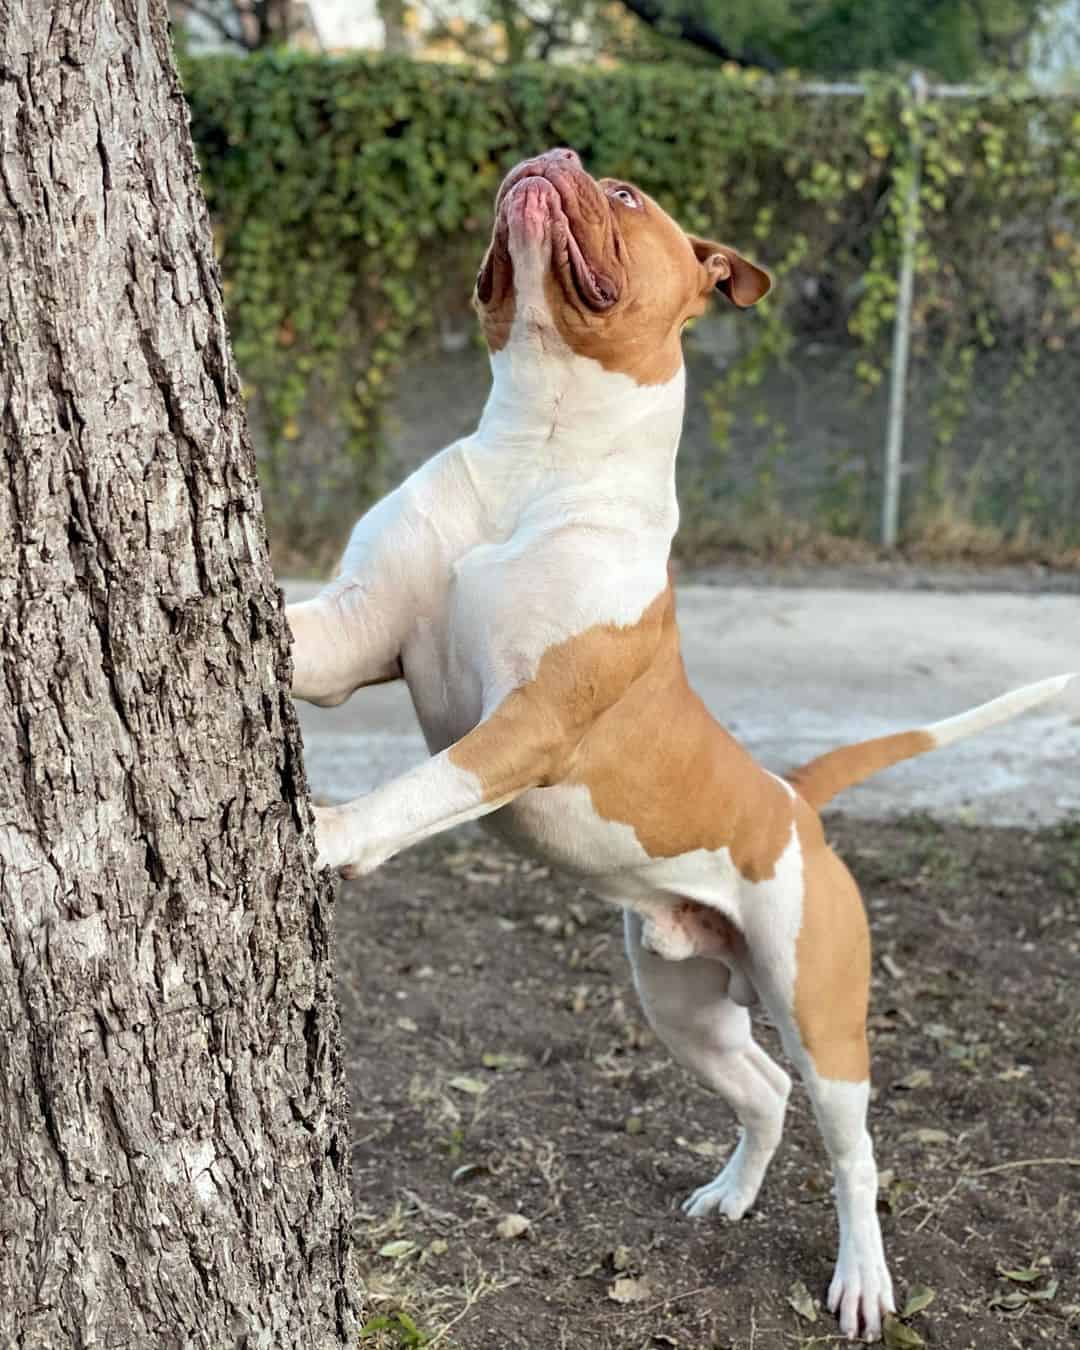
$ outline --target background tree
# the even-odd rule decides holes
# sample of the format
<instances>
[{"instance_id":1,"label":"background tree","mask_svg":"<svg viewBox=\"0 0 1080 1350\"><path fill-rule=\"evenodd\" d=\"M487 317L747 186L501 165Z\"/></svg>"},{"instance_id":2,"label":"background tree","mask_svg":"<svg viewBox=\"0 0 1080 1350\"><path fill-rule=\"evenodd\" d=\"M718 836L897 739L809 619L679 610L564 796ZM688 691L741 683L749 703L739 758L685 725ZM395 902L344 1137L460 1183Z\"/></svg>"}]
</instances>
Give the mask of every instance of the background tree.
<instances>
[{"instance_id":1,"label":"background tree","mask_svg":"<svg viewBox=\"0 0 1080 1350\"><path fill-rule=\"evenodd\" d=\"M826 78L919 65L945 79L963 80L991 68L1021 69L1026 65L1031 42L1045 16L1057 7L1055 0L479 0L469 13L439 0L418 0L440 38L455 42L471 57L512 63L520 60L601 53L628 60L667 56L684 61L721 61L773 70L791 66Z\"/></svg>"},{"instance_id":2,"label":"background tree","mask_svg":"<svg viewBox=\"0 0 1080 1350\"><path fill-rule=\"evenodd\" d=\"M30 1348L92 1345L333 1347L354 1343L348 1264L348 1155L331 973L330 889L314 877L299 737L288 697L287 637L267 555L254 461L226 335L219 281L160 0L53 0L44 23L39 0L0 0L0 253L5 267L0 306L0 1192L4 1197L0 1251L0 1343Z\"/></svg>"},{"instance_id":3,"label":"background tree","mask_svg":"<svg viewBox=\"0 0 1080 1350\"><path fill-rule=\"evenodd\" d=\"M170 8L175 20L182 25L194 18L216 37L242 50L253 51L288 43L307 17L305 0L171 0Z\"/></svg>"}]
</instances>

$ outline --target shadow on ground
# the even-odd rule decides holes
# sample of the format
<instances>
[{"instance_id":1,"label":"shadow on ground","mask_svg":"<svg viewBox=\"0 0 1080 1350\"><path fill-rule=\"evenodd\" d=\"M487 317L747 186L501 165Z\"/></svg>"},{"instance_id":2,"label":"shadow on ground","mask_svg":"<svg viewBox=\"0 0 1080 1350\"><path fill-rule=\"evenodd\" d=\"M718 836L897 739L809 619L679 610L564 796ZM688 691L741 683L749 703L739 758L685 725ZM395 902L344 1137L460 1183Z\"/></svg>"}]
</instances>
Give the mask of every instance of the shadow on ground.
<instances>
[{"instance_id":1,"label":"shadow on ground","mask_svg":"<svg viewBox=\"0 0 1080 1350\"><path fill-rule=\"evenodd\" d=\"M644 1025L629 984L617 916L569 881L472 833L414 851L340 894L338 976L352 1103L356 1235L370 1318L365 1346L451 1346L466 1350L776 1350L835 1344L836 1324L822 1307L836 1240L825 1161L804 1093L794 1092L785 1137L755 1210L739 1224L684 1219L678 1201L718 1169L735 1136L725 1108L673 1065ZM901 1306L920 1285L935 1295L895 1344L964 1350L1080 1344L1078 1105L1080 1090L1080 825L1036 833L936 825L919 817L883 824L832 818L831 833L861 882L872 917L876 957L871 1021L875 1090L871 1119L881 1169L883 1227ZM797 1280L819 1304L813 1321L795 1310L790 1301ZM499 1237L499 1223L514 1213L530 1221L523 1236ZM761 1038L777 1054L776 1037L766 1025Z\"/></svg>"}]
</instances>

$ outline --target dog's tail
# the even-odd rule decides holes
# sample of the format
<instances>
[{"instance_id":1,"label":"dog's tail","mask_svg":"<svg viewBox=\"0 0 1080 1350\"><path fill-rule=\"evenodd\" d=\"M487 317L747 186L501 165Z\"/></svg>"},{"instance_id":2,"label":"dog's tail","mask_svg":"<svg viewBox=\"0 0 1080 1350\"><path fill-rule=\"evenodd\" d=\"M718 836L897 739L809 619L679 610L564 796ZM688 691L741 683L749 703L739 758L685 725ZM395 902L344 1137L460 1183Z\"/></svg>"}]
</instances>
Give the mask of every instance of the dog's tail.
<instances>
[{"instance_id":1,"label":"dog's tail","mask_svg":"<svg viewBox=\"0 0 1080 1350\"><path fill-rule=\"evenodd\" d=\"M826 753L786 774L787 779L807 802L816 808L822 807L838 794L895 764L946 745L1009 719L1057 695L1075 678L1075 674L1067 674L1022 687L961 714L924 727L847 745Z\"/></svg>"}]
</instances>

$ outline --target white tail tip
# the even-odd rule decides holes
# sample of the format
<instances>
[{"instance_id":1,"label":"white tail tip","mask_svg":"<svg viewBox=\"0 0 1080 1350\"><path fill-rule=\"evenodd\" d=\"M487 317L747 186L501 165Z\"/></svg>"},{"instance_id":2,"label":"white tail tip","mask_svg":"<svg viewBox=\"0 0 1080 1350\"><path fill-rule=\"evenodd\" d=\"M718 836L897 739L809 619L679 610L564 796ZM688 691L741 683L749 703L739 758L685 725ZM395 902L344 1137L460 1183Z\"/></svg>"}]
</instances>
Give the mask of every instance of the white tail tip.
<instances>
[{"instance_id":1,"label":"white tail tip","mask_svg":"<svg viewBox=\"0 0 1080 1350\"><path fill-rule=\"evenodd\" d=\"M932 736L936 747L943 746L1009 719L1058 695L1077 677L1077 673L1069 673L1024 686L959 715L932 724L925 729Z\"/></svg>"}]
</instances>

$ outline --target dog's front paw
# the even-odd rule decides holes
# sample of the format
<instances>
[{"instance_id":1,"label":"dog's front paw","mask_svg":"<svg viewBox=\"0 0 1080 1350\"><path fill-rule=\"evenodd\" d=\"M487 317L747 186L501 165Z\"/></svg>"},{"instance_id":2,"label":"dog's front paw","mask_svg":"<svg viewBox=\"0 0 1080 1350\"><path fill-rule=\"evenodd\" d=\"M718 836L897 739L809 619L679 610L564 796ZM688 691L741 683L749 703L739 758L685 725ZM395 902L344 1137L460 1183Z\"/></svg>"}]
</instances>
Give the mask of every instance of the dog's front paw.
<instances>
[{"instance_id":1,"label":"dog's front paw","mask_svg":"<svg viewBox=\"0 0 1080 1350\"><path fill-rule=\"evenodd\" d=\"M373 871L384 859L384 855L377 853L358 838L357 823L345 807L314 807L315 820L317 861L318 868L328 867L338 871L344 879L356 879Z\"/></svg>"},{"instance_id":2,"label":"dog's front paw","mask_svg":"<svg viewBox=\"0 0 1080 1350\"><path fill-rule=\"evenodd\" d=\"M692 1218L701 1218L718 1211L731 1221L739 1221L753 1204L759 1191L774 1148L755 1148L744 1134L726 1165L714 1180L694 1191L682 1204L683 1212Z\"/></svg>"},{"instance_id":3,"label":"dog's front paw","mask_svg":"<svg viewBox=\"0 0 1080 1350\"><path fill-rule=\"evenodd\" d=\"M350 855L348 822L344 818L340 808L314 806L317 867L324 868L340 869L349 865L353 860Z\"/></svg>"}]
</instances>

